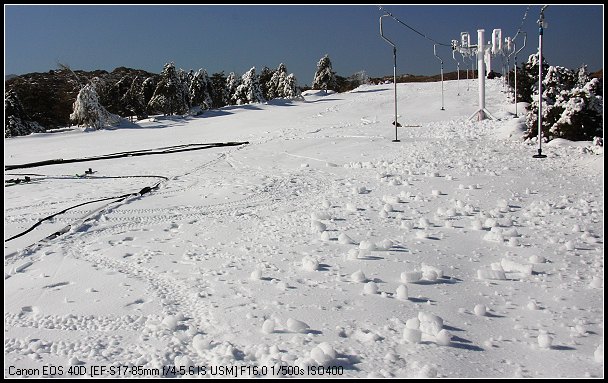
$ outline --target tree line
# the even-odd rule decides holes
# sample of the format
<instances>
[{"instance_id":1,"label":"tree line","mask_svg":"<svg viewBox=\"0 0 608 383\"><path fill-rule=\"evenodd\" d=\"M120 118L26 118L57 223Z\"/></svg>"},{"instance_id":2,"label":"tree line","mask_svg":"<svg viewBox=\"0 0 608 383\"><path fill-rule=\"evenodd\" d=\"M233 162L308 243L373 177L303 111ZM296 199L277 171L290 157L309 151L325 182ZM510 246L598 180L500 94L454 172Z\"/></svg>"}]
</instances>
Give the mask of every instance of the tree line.
<instances>
[{"instance_id":1,"label":"tree line","mask_svg":"<svg viewBox=\"0 0 608 383\"><path fill-rule=\"evenodd\" d=\"M71 123L96 129L115 124L123 117L142 119L154 114L175 115L198 115L206 110L219 108L230 105L241 105L253 103L260 103L279 98L294 100L303 99L294 73L288 74L286 65L282 63L275 69L264 67L258 75L254 66L240 77L232 71L226 76L223 71L210 76L205 69L185 71L176 68L174 62L166 63L159 75L119 67L113 72L97 71L90 74L79 71L75 72L63 64L60 71L50 71L48 78L61 74L63 83L52 90L44 89L42 93L49 92L47 99L56 98L61 99L63 106L72 97L70 113L60 112L66 107L58 107L48 99L48 108L42 109L36 105L41 95L40 89L25 91L27 81L13 80L22 86L8 86L5 95L5 137L22 135L43 131L47 128L43 124L53 127L66 126ZM312 89L338 90L338 83L329 58L327 54L317 63ZM21 103L18 91L27 97L27 108ZM28 114L27 109L34 112Z\"/></svg>"}]
</instances>

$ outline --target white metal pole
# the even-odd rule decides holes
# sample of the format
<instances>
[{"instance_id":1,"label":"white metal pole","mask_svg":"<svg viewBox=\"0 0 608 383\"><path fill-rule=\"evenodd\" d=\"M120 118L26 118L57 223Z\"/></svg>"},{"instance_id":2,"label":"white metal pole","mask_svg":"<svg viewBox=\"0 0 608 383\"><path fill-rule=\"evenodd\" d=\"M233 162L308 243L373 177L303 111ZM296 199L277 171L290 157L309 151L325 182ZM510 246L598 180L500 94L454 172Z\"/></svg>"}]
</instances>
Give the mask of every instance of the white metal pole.
<instances>
[{"instance_id":1,"label":"white metal pole","mask_svg":"<svg viewBox=\"0 0 608 383\"><path fill-rule=\"evenodd\" d=\"M443 65L443 61L441 61L441 87L442 105L441 110L445 110L444 107L444 82Z\"/></svg>"},{"instance_id":2,"label":"white metal pole","mask_svg":"<svg viewBox=\"0 0 608 383\"><path fill-rule=\"evenodd\" d=\"M444 107L444 95L443 76L443 61L436 53L436 44L434 44L434 55L440 60L441 66L441 93L442 103L441 110L445 110Z\"/></svg>"},{"instance_id":3,"label":"white metal pole","mask_svg":"<svg viewBox=\"0 0 608 383\"><path fill-rule=\"evenodd\" d=\"M394 101L395 99L394 106L394 110L395 116L394 114L395 134L395 138L392 142L399 142L397 134L397 129L399 125L398 126L397 118L398 114L397 113L397 91L396 70L396 47L393 47L394 65Z\"/></svg>"},{"instance_id":4,"label":"white metal pole","mask_svg":"<svg viewBox=\"0 0 608 383\"><path fill-rule=\"evenodd\" d=\"M485 119L485 83L484 58L485 54L484 37L485 29L478 29L478 50L477 54L478 70L478 79L479 101L478 121Z\"/></svg>"},{"instance_id":5,"label":"white metal pole","mask_svg":"<svg viewBox=\"0 0 608 383\"><path fill-rule=\"evenodd\" d=\"M396 70L396 47L394 43L393 43L383 35L382 20L383 17L390 16L388 15L383 15L379 17L380 27L380 34L382 38L386 41L393 47L394 65L394 111L395 113L394 118L395 134L395 138L392 142L399 142L397 129L400 125L397 121L397 93Z\"/></svg>"},{"instance_id":6,"label":"white metal pole","mask_svg":"<svg viewBox=\"0 0 608 383\"><path fill-rule=\"evenodd\" d=\"M459 62L455 57L455 50L453 50L453 58L455 62L456 60L457 66L457 96L459 96Z\"/></svg>"}]
</instances>

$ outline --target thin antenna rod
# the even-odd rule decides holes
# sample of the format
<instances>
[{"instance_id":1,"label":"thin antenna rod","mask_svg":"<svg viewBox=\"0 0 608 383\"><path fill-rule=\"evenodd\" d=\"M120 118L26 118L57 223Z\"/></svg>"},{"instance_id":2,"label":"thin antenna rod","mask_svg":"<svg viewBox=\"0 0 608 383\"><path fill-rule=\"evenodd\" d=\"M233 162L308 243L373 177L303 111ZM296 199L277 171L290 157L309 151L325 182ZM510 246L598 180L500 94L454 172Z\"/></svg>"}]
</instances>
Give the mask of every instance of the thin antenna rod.
<instances>
[{"instance_id":1,"label":"thin antenna rod","mask_svg":"<svg viewBox=\"0 0 608 383\"><path fill-rule=\"evenodd\" d=\"M382 19L389 15L383 15L379 17L380 29L380 36L388 43L393 47L394 69L394 120L393 124L395 125L395 138L392 142L399 142L397 130L400 125L397 120L397 92L396 69L396 47L394 43L384 36L383 31L383 23Z\"/></svg>"},{"instance_id":2,"label":"thin antenna rod","mask_svg":"<svg viewBox=\"0 0 608 383\"><path fill-rule=\"evenodd\" d=\"M438 58L436 59L439 59L441 64L441 91L442 103L441 110L445 110L444 107L444 95L443 76L443 61L436 53L436 45L438 44L434 44L433 49L434 47L434 56Z\"/></svg>"},{"instance_id":3,"label":"thin antenna rod","mask_svg":"<svg viewBox=\"0 0 608 383\"><path fill-rule=\"evenodd\" d=\"M457 66L457 96L459 96L460 95L459 90L459 61L455 58L455 54L456 50L455 49L452 51L452 55L455 62L456 60Z\"/></svg>"}]
</instances>

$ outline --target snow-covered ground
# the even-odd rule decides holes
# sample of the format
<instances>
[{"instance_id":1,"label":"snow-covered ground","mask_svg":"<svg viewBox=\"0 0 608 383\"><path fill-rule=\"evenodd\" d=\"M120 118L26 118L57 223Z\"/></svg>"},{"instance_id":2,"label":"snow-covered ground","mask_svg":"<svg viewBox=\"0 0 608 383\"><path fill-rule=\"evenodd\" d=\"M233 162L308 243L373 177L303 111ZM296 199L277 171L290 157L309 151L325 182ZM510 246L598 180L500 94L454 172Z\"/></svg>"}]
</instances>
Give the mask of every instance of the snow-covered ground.
<instances>
[{"instance_id":1,"label":"snow-covered ground","mask_svg":"<svg viewBox=\"0 0 608 383\"><path fill-rule=\"evenodd\" d=\"M31 174L32 182L5 187L5 239L26 230L40 219L79 203L137 192L160 181L160 189L116 203L104 201L69 210L5 245L4 320L5 375L50 373L50 366L91 376L148 376L158 373L177 377L297 374L351 377L539 377L603 377L604 154L587 143L556 141L542 147L547 159L532 158L537 148L519 139L523 119L515 119L499 79L487 81L487 109L500 120L467 121L477 108L476 81L461 80L458 91L456 81L445 82L445 111L441 111L441 83L398 84L400 124L420 126L399 128L399 142L393 142L393 85L363 86L347 94L306 94L306 102L282 102L225 108L187 119L156 117L131 128L86 132L71 130L5 140L5 165L198 143L249 141L248 145L5 171L5 180ZM43 238L70 225L66 233L48 241ZM90 167L96 173L78 178Z\"/></svg>"}]
</instances>

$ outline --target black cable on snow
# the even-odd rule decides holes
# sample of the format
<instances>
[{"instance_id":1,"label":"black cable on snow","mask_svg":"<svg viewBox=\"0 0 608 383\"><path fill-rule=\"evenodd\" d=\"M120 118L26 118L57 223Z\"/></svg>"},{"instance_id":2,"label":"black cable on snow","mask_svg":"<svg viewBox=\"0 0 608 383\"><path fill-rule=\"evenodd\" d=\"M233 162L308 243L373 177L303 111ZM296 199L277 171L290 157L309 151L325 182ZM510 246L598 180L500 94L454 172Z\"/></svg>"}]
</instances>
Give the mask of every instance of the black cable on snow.
<instances>
[{"instance_id":1,"label":"black cable on snow","mask_svg":"<svg viewBox=\"0 0 608 383\"><path fill-rule=\"evenodd\" d=\"M51 179L60 180L71 180L94 179L111 179L134 178L159 178L165 180L169 180L169 178L164 176L156 175L137 175L115 176L94 176L88 175L81 177L76 177L73 175L53 175L31 174L27 174L30 175L36 176L38 178L32 178L27 182L35 181ZM8 173L5 175L26 175L26 174ZM4 183L11 181L10 179Z\"/></svg>"},{"instance_id":2,"label":"black cable on snow","mask_svg":"<svg viewBox=\"0 0 608 383\"><path fill-rule=\"evenodd\" d=\"M30 232L40 225L43 222L63 213L81 206L93 203L111 200L114 202L119 202L131 196L141 196L148 193L152 190L156 189L160 184L160 182L151 187L147 186L142 189L136 193L130 193L119 196L103 198L78 204L67 208L61 211L41 219L30 228L5 240L7 242L20 237ZM66 230L60 230L60 231L50 235L50 236L46 238L54 238L68 231ZM66 228L69 230L70 225Z\"/></svg>"},{"instance_id":3,"label":"black cable on snow","mask_svg":"<svg viewBox=\"0 0 608 383\"><path fill-rule=\"evenodd\" d=\"M151 149L114 153L91 157L67 159L55 159L16 165L6 165L4 171L25 168L38 167L50 165L101 160L127 157L131 157L158 154L165 154L206 149L217 147L234 146L249 144L246 140L245 142L235 142L187 144Z\"/></svg>"},{"instance_id":4,"label":"black cable on snow","mask_svg":"<svg viewBox=\"0 0 608 383\"><path fill-rule=\"evenodd\" d=\"M87 204L109 200L114 200L118 201L122 200L131 195L132 194L127 194L122 196L116 197L110 197L86 202L70 207L46 217L41 219L36 223L28 229L12 237L5 240L7 242L20 237L30 232L38 226L43 222L52 218L56 216L64 213L70 210Z\"/></svg>"},{"instance_id":5,"label":"black cable on snow","mask_svg":"<svg viewBox=\"0 0 608 383\"><path fill-rule=\"evenodd\" d=\"M47 160L43 161L18 165L9 165L5 166L5 171L15 169L35 167L57 164L81 162L108 159L156 154L163 154L206 149L215 147L234 146L249 144L246 140L245 142L226 142L222 143L188 144L178 145L153 149L147 149L135 151L112 153L112 154L89 157L63 160L63 159ZM4 241L7 242L20 237L30 232L43 222L72 209L88 204L110 200L117 202L121 201L130 196L142 195L146 194L159 187L160 182L151 187L145 187L137 193L131 193L116 197L111 197L85 202L65 209L42 219L28 229ZM114 177L98 177L101 178L116 178L139 177L155 177L167 180L169 178L162 176L116 176ZM66 232L70 226L59 231L46 238L53 238Z\"/></svg>"},{"instance_id":6,"label":"black cable on snow","mask_svg":"<svg viewBox=\"0 0 608 383\"><path fill-rule=\"evenodd\" d=\"M13 179L5 180L5 184L9 184L6 186L13 186L22 183L28 183L32 181L31 177L26 175L24 178L25 179L16 178L18 179Z\"/></svg>"}]
</instances>

